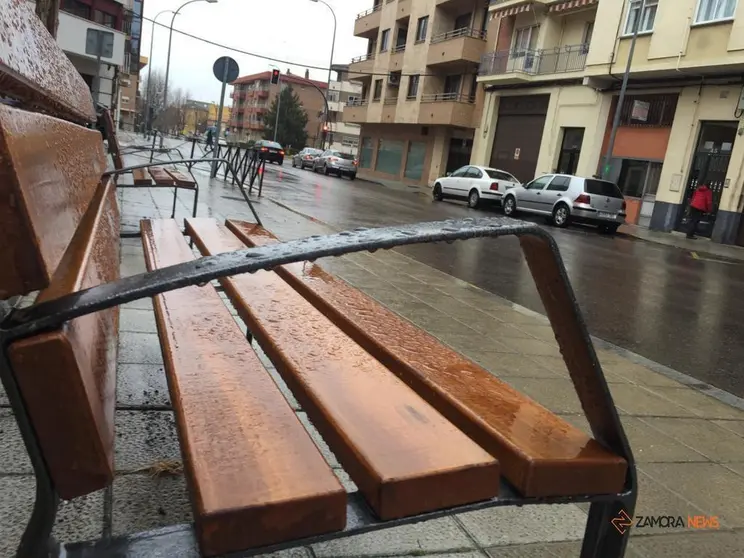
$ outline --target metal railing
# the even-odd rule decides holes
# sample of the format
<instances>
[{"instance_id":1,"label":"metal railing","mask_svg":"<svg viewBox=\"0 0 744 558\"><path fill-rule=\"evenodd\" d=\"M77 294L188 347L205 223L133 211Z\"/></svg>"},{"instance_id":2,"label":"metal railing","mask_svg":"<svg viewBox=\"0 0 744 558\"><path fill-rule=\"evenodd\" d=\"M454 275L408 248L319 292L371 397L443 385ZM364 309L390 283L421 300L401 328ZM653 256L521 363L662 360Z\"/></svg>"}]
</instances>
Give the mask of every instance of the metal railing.
<instances>
[{"instance_id":1,"label":"metal railing","mask_svg":"<svg viewBox=\"0 0 744 558\"><path fill-rule=\"evenodd\" d=\"M397 105L398 101L398 97L394 97L390 98L386 97L384 100L383 104L386 105Z\"/></svg>"},{"instance_id":2,"label":"metal railing","mask_svg":"<svg viewBox=\"0 0 744 558\"><path fill-rule=\"evenodd\" d=\"M467 27L457 29L432 36L430 42L431 44L435 44L462 37L469 37L477 39L485 40L486 36L486 32L481 30Z\"/></svg>"},{"instance_id":3,"label":"metal railing","mask_svg":"<svg viewBox=\"0 0 744 558\"><path fill-rule=\"evenodd\" d=\"M369 99L356 99L352 100L347 100L345 104L345 106L353 107L358 106L364 106L368 104L369 103Z\"/></svg>"},{"instance_id":4,"label":"metal railing","mask_svg":"<svg viewBox=\"0 0 744 558\"><path fill-rule=\"evenodd\" d=\"M587 55L589 48L589 44L579 44L540 50L518 49L489 53L482 56L478 74L482 76L515 73L522 73L530 75L543 75L579 71L585 68Z\"/></svg>"},{"instance_id":5,"label":"metal railing","mask_svg":"<svg viewBox=\"0 0 744 558\"><path fill-rule=\"evenodd\" d=\"M379 3L375 5L371 8L358 14L357 14L356 18L357 20L380 10L381 10L382 6L382 2L380 1Z\"/></svg>"},{"instance_id":6,"label":"metal railing","mask_svg":"<svg viewBox=\"0 0 744 558\"><path fill-rule=\"evenodd\" d=\"M351 60L351 64L358 63L370 60L374 60L376 54L372 53L367 54L356 57Z\"/></svg>"},{"instance_id":7,"label":"metal railing","mask_svg":"<svg viewBox=\"0 0 744 558\"><path fill-rule=\"evenodd\" d=\"M399 53L405 51L406 48L406 44L399 44L401 45L397 45L392 48L392 53L394 54Z\"/></svg>"},{"instance_id":8,"label":"metal railing","mask_svg":"<svg viewBox=\"0 0 744 558\"><path fill-rule=\"evenodd\" d=\"M471 104L475 102L475 96L452 92L453 93L443 93L423 94L421 97L421 102L458 102Z\"/></svg>"}]
</instances>

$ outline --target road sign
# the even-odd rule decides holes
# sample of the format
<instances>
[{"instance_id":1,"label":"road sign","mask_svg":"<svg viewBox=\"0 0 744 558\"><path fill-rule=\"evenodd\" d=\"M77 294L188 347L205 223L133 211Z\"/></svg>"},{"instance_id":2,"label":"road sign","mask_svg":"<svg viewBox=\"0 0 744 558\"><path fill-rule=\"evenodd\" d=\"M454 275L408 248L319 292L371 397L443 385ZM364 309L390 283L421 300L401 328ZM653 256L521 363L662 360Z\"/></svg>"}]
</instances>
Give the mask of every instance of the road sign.
<instances>
[{"instance_id":1,"label":"road sign","mask_svg":"<svg viewBox=\"0 0 744 558\"><path fill-rule=\"evenodd\" d=\"M216 78L223 83L227 83L235 81L239 76L239 67L237 62L231 57L224 56L216 60L213 66L213 71Z\"/></svg>"}]
</instances>

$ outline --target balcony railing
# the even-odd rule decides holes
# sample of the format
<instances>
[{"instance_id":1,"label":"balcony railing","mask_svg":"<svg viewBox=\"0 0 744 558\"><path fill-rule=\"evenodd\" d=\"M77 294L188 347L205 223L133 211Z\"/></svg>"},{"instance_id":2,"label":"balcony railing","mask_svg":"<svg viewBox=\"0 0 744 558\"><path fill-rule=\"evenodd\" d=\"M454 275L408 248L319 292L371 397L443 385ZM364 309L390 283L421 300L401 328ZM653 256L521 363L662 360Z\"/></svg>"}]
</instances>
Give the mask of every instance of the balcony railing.
<instances>
[{"instance_id":1,"label":"balcony railing","mask_svg":"<svg viewBox=\"0 0 744 558\"><path fill-rule=\"evenodd\" d=\"M465 27L462 28L432 36L430 43L435 44L462 37L470 37L478 39L485 39L486 35L485 31Z\"/></svg>"},{"instance_id":2,"label":"balcony railing","mask_svg":"<svg viewBox=\"0 0 744 558\"><path fill-rule=\"evenodd\" d=\"M486 54L482 57L479 69L479 75L483 76L513 73L522 73L530 75L541 75L579 71L585 68L587 55L589 48L589 44L579 44L540 50L517 49L509 51L500 51Z\"/></svg>"},{"instance_id":3,"label":"balcony railing","mask_svg":"<svg viewBox=\"0 0 744 558\"><path fill-rule=\"evenodd\" d=\"M371 8L358 14L357 13L356 19L360 19L377 11L381 10L382 6L382 2L380 1L379 3L375 5Z\"/></svg>"},{"instance_id":4,"label":"balcony railing","mask_svg":"<svg viewBox=\"0 0 744 558\"><path fill-rule=\"evenodd\" d=\"M369 53L364 55L356 57L351 60L351 64L358 63L370 60L374 60L375 56L375 54L373 53Z\"/></svg>"},{"instance_id":5,"label":"balcony railing","mask_svg":"<svg viewBox=\"0 0 744 558\"><path fill-rule=\"evenodd\" d=\"M399 44L401 45L397 45L392 48L392 53L394 54L403 52L406 48L406 44Z\"/></svg>"},{"instance_id":6,"label":"balcony railing","mask_svg":"<svg viewBox=\"0 0 744 558\"><path fill-rule=\"evenodd\" d=\"M421 102L458 102L471 104L475 102L475 97L472 95L467 95L460 93L450 92L452 93L445 93L423 94L421 98Z\"/></svg>"},{"instance_id":7,"label":"balcony railing","mask_svg":"<svg viewBox=\"0 0 744 558\"><path fill-rule=\"evenodd\" d=\"M348 107L357 106L363 106L368 104L370 100L366 99L353 99L351 100L347 100L345 104L345 106L350 106Z\"/></svg>"},{"instance_id":8,"label":"balcony railing","mask_svg":"<svg viewBox=\"0 0 744 558\"><path fill-rule=\"evenodd\" d=\"M397 105L398 101L398 97L386 97L383 102L384 105Z\"/></svg>"}]
</instances>

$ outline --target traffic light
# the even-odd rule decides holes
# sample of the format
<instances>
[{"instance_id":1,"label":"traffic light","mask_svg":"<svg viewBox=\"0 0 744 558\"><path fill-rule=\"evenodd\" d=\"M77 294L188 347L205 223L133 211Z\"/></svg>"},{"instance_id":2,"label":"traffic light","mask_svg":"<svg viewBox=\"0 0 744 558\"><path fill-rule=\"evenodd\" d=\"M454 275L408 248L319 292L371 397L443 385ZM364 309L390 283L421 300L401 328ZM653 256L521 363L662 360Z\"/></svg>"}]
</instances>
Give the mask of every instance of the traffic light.
<instances>
[{"instance_id":1,"label":"traffic light","mask_svg":"<svg viewBox=\"0 0 744 558\"><path fill-rule=\"evenodd\" d=\"M274 69L272 70L271 83L272 85L278 84L280 75L280 70L278 69Z\"/></svg>"}]
</instances>

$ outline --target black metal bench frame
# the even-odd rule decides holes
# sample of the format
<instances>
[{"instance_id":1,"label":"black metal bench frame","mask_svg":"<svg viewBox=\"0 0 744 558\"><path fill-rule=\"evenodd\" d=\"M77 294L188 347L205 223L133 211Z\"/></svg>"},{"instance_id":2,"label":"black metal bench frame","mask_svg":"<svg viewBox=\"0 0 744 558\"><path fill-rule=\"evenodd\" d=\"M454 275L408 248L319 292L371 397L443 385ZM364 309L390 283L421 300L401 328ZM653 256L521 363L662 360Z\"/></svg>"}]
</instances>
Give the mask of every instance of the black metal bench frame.
<instances>
[{"instance_id":1,"label":"black metal bench frame","mask_svg":"<svg viewBox=\"0 0 744 558\"><path fill-rule=\"evenodd\" d=\"M623 492L616 494L550 498L523 498L502 479L501 494L492 500L393 521L379 521L358 493L349 494L347 526L343 531L239 553L234 556L249 556L427 520L447 515L497 506L591 502L581 553L581 558L623 558L629 536L629 531L619 532L611 520L623 512L633 517L637 495L637 479L633 456L555 242L550 234L536 225L506 218L481 218L372 229L357 229L323 237L316 236L305 239L211 256L119 280L24 309L6 312L0 319L0 375L32 464L37 482L35 503L17 554L25 558L49 557L88 558L95 556L139 557L148 556L199 556L198 547L192 526L177 526L113 539L62 545L54 542L51 535L59 499L56 493L7 355L10 343L55 328L72 319L129 302L188 286L201 285L222 277L271 269L284 264L352 253L422 243L517 235L559 343L594 438L629 463Z\"/></svg>"}]
</instances>

